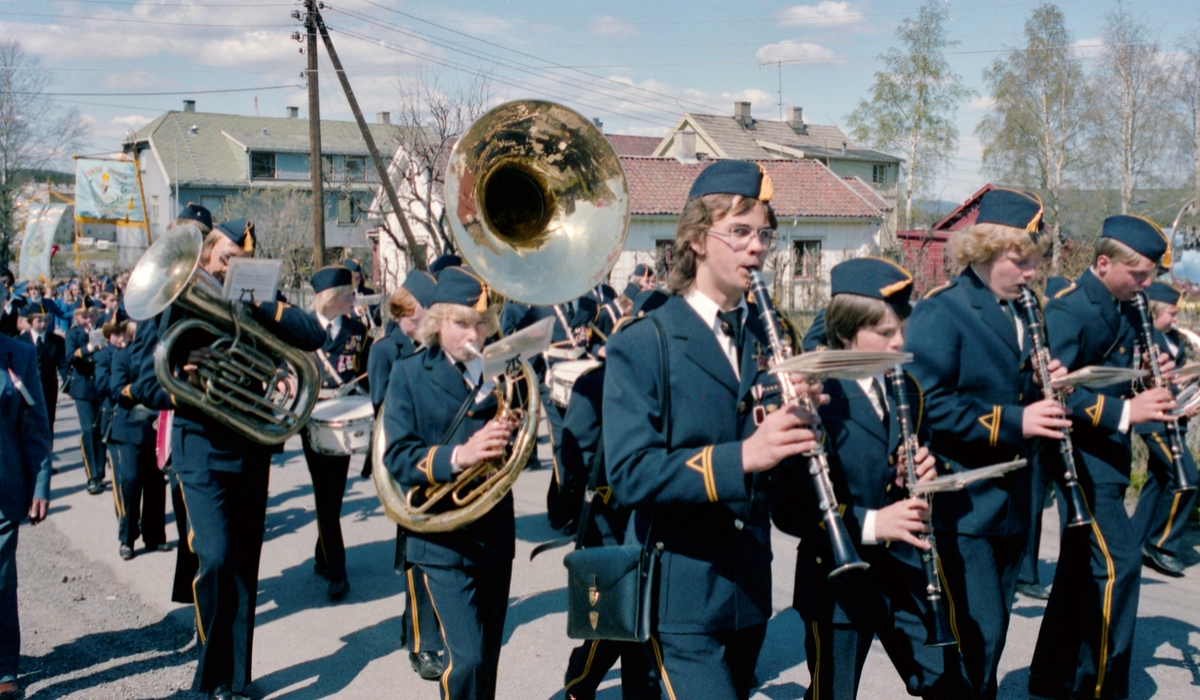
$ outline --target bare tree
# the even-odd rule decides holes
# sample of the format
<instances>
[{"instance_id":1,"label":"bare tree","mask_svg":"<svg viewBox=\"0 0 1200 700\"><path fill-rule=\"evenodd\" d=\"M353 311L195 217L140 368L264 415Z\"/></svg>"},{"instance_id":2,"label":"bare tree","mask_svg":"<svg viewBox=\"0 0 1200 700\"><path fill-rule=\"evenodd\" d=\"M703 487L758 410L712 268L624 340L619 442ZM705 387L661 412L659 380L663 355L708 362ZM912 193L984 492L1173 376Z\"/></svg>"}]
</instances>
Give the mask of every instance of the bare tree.
<instances>
[{"instance_id":1,"label":"bare tree","mask_svg":"<svg viewBox=\"0 0 1200 700\"><path fill-rule=\"evenodd\" d=\"M904 47L891 49L881 57L886 69L875 73L870 100L861 100L846 120L856 139L882 150L898 150L904 152L906 169L904 228L912 221L913 195L926 191L934 176L943 169L956 149L958 132L953 119L958 105L972 93L951 70L943 55L944 50L957 46L959 42L948 39L946 25L949 9L940 0L927 0L920 8L917 19L905 19L895 31L895 37Z\"/></svg>"},{"instance_id":2,"label":"bare tree","mask_svg":"<svg viewBox=\"0 0 1200 700\"><path fill-rule=\"evenodd\" d=\"M1171 113L1163 107L1170 101L1170 69L1156 40L1151 37L1145 24L1133 17L1123 4L1119 3L1106 17L1103 33L1104 44L1090 92L1092 100L1091 120L1094 173L1115 172L1122 214L1130 213L1135 194L1140 188L1149 187L1161 180L1163 157L1171 143Z\"/></svg>"},{"instance_id":3,"label":"bare tree","mask_svg":"<svg viewBox=\"0 0 1200 700\"><path fill-rule=\"evenodd\" d=\"M437 255L454 252L456 247L448 229L442 199L447 161L458 136L486 111L491 93L490 85L486 78L478 77L468 82L444 90L437 79L420 79L398 83L399 105L397 112L400 129L395 144L396 158L392 164L392 177L397 183L397 194L418 237L429 241ZM391 230L385 216L384 233L390 236L398 249L407 250L408 246ZM418 252L408 251L410 257Z\"/></svg>"},{"instance_id":4,"label":"bare tree","mask_svg":"<svg viewBox=\"0 0 1200 700\"><path fill-rule=\"evenodd\" d=\"M1086 126L1086 81L1081 62L1072 52L1072 37L1066 29L1063 13L1056 4L1046 3L1036 8L1025 23L1026 44L994 62L983 74L995 103L993 109L977 126L976 133L983 141L983 167L1001 181L1036 187L1044 193L1048 231L1053 240L1051 272L1058 275L1062 256L1061 220L1062 194L1070 175L1082 156L1082 139Z\"/></svg>"},{"instance_id":5,"label":"bare tree","mask_svg":"<svg viewBox=\"0 0 1200 700\"><path fill-rule=\"evenodd\" d=\"M38 58L25 52L18 41L0 41L0 267L7 267L10 259L10 250L14 237L14 195L32 171L62 164L66 158L81 142L85 134L84 123L75 109L62 110L44 94L51 81L51 74L41 66Z\"/></svg>"},{"instance_id":6,"label":"bare tree","mask_svg":"<svg viewBox=\"0 0 1200 700\"><path fill-rule=\"evenodd\" d=\"M257 240L256 255L284 261L280 286L295 289L301 288L313 271L311 231L312 227L311 194L307 191L287 188L271 189L242 189L223 199L220 211L214 213L216 219L248 218L254 222Z\"/></svg>"},{"instance_id":7,"label":"bare tree","mask_svg":"<svg viewBox=\"0 0 1200 700\"><path fill-rule=\"evenodd\" d=\"M1193 38L1182 47L1183 62L1175 76L1174 89L1177 102L1181 109L1181 131L1182 139L1190 151L1192 170L1192 197L1200 197L1200 39Z\"/></svg>"}]
</instances>

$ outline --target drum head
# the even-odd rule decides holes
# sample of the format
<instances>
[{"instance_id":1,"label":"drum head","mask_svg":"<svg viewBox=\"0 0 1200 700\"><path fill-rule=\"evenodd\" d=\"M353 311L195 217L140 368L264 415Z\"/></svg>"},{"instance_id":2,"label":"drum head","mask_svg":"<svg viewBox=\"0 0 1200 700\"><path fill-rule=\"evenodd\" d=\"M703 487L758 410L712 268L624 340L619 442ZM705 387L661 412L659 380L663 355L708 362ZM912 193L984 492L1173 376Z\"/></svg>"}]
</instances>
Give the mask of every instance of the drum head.
<instances>
[{"instance_id":1,"label":"drum head","mask_svg":"<svg viewBox=\"0 0 1200 700\"><path fill-rule=\"evenodd\" d=\"M337 420L345 421L373 417L374 413L370 398L365 396L344 396L318 402L312 411L311 419L325 422Z\"/></svg>"}]
</instances>

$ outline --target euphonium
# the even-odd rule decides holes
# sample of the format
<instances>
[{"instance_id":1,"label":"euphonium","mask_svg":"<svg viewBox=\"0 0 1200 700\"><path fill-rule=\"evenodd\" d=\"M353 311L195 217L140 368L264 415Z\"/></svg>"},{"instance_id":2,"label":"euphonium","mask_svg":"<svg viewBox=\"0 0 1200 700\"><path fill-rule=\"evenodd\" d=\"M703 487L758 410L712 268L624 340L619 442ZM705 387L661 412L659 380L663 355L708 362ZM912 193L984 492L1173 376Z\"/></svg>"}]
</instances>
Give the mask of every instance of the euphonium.
<instances>
[{"instance_id":1,"label":"euphonium","mask_svg":"<svg viewBox=\"0 0 1200 700\"><path fill-rule=\"evenodd\" d=\"M925 645L933 647L948 646L956 643L948 620L948 610L943 603L943 591L939 569L939 561L935 536L931 532L917 536L930 545L930 549L919 551L926 580L926 599L928 607L927 634ZM897 417L902 436L901 448L906 467L906 485L911 489L917 482L915 454L919 446L912 419L902 365L892 369L891 375L897 406ZM927 493L924 498L927 504L932 508L932 497Z\"/></svg>"},{"instance_id":2,"label":"euphonium","mask_svg":"<svg viewBox=\"0 0 1200 700\"><path fill-rule=\"evenodd\" d=\"M310 355L284 342L250 318L241 303L224 300L220 284L200 266L204 235L193 225L182 225L171 230L147 249L133 269L125 294L125 308L133 320L147 321L174 304L192 316L175 322L162 334L154 351L155 374L161 384L176 400L195 408L222 424L263 445L282 444L305 424L317 399L320 381L317 368ZM199 368L199 387L176 377L171 362L175 343L187 333L202 333L216 339L208 346L213 356Z\"/></svg>"},{"instance_id":3,"label":"euphonium","mask_svg":"<svg viewBox=\"0 0 1200 700\"><path fill-rule=\"evenodd\" d=\"M623 247L629 220L629 188L617 153L589 119L561 105L530 100L505 103L484 114L466 130L450 154L443 197L452 235L466 264L494 290L515 301L536 305L554 305L576 299L605 279ZM535 449L540 405L538 381L527 363L521 361L497 379L497 399L501 415L513 415L521 421L506 459L490 461L459 474L454 483L402 491L387 467L383 406L376 422L372 452L374 481L389 519L414 532L442 532L460 528L481 517L506 496ZM452 509L433 508L438 503L451 503Z\"/></svg>"},{"instance_id":4,"label":"euphonium","mask_svg":"<svg viewBox=\"0 0 1200 700\"><path fill-rule=\"evenodd\" d=\"M831 543L833 562L833 568L827 577L832 578L850 570L870 568L868 564L860 559L840 514L839 506L830 476L827 456L819 443L814 450L805 454L822 518ZM752 268L750 292L766 328L773 363L778 364L788 359L773 304L760 271ZM787 374L781 373L777 376L780 386L783 403L787 405L799 404L815 415L816 409L807 395L797 391Z\"/></svg>"}]
</instances>

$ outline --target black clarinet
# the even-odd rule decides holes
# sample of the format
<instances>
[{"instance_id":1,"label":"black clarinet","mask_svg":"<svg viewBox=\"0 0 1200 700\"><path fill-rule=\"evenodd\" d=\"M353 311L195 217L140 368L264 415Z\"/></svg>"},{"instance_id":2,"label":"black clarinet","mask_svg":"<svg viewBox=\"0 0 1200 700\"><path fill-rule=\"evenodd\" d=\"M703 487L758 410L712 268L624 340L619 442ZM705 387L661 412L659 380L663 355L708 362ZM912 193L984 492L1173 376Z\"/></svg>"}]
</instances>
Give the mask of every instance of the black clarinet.
<instances>
[{"instance_id":1,"label":"black clarinet","mask_svg":"<svg viewBox=\"0 0 1200 700\"><path fill-rule=\"evenodd\" d=\"M1064 393L1053 388L1049 367L1051 358L1045 335L1044 318L1033 292L1026 286L1021 286L1021 305L1026 317L1026 323L1032 345L1031 359L1041 385L1044 398L1055 400L1061 406L1066 406ZM1066 527L1089 526L1093 523L1079 482L1070 427L1063 430L1063 437L1058 443L1063 464L1062 486L1067 506Z\"/></svg>"},{"instance_id":2,"label":"black clarinet","mask_svg":"<svg viewBox=\"0 0 1200 700\"><path fill-rule=\"evenodd\" d=\"M943 592L935 536L931 533L918 535L920 539L929 544L929 549L919 551L926 580L925 592L929 615L926 623L927 633L926 646L939 647L957 644L950 628L947 609L943 604ZM900 447L906 466L906 486L911 490L917 483L915 456L919 446L912 422L902 366L897 366L891 373L897 409L897 418L901 429L902 439ZM927 505L932 506L932 499L929 493L924 496Z\"/></svg>"},{"instance_id":3,"label":"black clarinet","mask_svg":"<svg viewBox=\"0 0 1200 700\"><path fill-rule=\"evenodd\" d=\"M808 471L812 478L823 520L831 542L834 567L827 577L832 578L850 570L870 568L859 557L844 524L830 477L827 457L819 443L814 450L805 454L808 460ZM770 295L760 272L755 268L751 273L751 293L767 332L772 363L777 364L789 358L789 353L782 340L782 334ZM799 405L815 415L816 409L807 393L798 392L786 373L776 375L780 385L783 406Z\"/></svg>"},{"instance_id":4,"label":"black clarinet","mask_svg":"<svg viewBox=\"0 0 1200 700\"><path fill-rule=\"evenodd\" d=\"M1153 326L1149 315L1147 298L1143 292L1137 292L1131 300L1138 311L1141 323L1142 342L1152 374L1154 388L1163 387L1170 388L1170 382L1164 377L1158 358L1160 351L1153 337ZM1197 488L1191 482L1185 466L1183 456L1184 442L1177 422L1172 420L1164 422L1167 444L1175 471L1175 493L1187 492Z\"/></svg>"}]
</instances>

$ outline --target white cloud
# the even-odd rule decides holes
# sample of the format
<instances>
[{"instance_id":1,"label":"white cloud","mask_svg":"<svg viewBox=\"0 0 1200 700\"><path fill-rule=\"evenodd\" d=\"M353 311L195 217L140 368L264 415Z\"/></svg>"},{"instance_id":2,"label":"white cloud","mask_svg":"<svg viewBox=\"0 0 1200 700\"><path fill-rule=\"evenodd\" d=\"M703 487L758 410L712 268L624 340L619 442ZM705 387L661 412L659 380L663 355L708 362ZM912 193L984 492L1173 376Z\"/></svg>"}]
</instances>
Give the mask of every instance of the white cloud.
<instances>
[{"instance_id":1,"label":"white cloud","mask_svg":"<svg viewBox=\"0 0 1200 700\"><path fill-rule=\"evenodd\" d=\"M117 127L131 128L135 130L140 128L153 120L149 117L144 115L124 115L116 117L111 120L111 124Z\"/></svg>"},{"instance_id":2,"label":"white cloud","mask_svg":"<svg viewBox=\"0 0 1200 700\"><path fill-rule=\"evenodd\" d=\"M595 34L603 36L618 38L629 37L637 35L638 31L636 25L629 21L610 16L600 16L591 20L588 25L590 31Z\"/></svg>"},{"instance_id":3,"label":"white cloud","mask_svg":"<svg viewBox=\"0 0 1200 700\"><path fill-rule=\"evenodd\" d=\"M833 51L826 47L813 43L785 40L780 42L763 46L756 51L756 59L761 62L768 63L780 61L793 61L816 62L832 60L835 55Z\"/></svg>"},{"instance_id":4,"label":"white cloud","mask_svg":"<svg viewBox=\"0 0 1200 700\"><path fill-rule=\"evenodd\" d=\"M863 19L862 13L852 8L849 2L834 2L830 0L825 0L815 5L797 5L780 10L776 15L784 27L804 26L827 27L852 25L861 23Z\"/></svg>"},{"instance_id":5,"label":"white cloud","mask_svg":"<svg viewBox=\"0 0 1200 700\"><path fill-rule=\"evenodd\" d=\"M995 107L995 100L992 96L986 95L980 95L971 99L967 104L965 111L969 113L982 113L989 112Z\"/></svg>"},{"instance_id":6,"label":"white cloud","mask_svg":"<svg viewBox=\"0 0 1200 700\"><path fill-rule=\"evenodd\" d=\"M1102 52L1104 43L1100 37L1081 39L1074 42L1072 46L1073 52L1078 58L1085 59L1090 59L1099 57Z\"/></svg>"}]
</instances>

